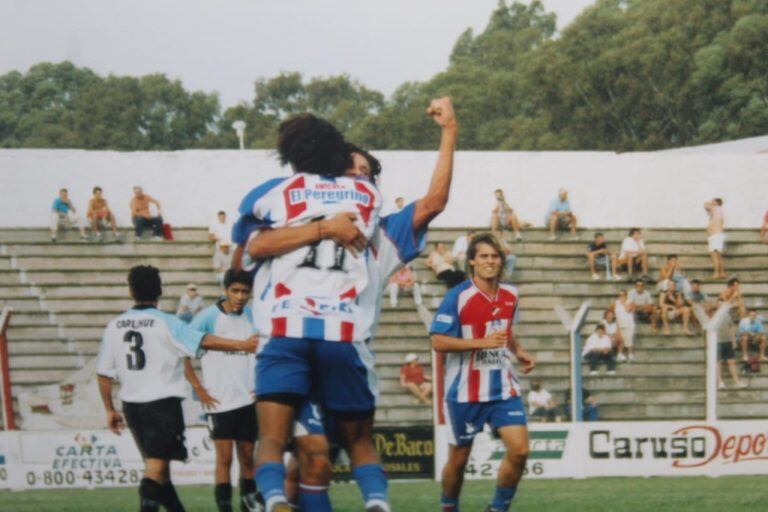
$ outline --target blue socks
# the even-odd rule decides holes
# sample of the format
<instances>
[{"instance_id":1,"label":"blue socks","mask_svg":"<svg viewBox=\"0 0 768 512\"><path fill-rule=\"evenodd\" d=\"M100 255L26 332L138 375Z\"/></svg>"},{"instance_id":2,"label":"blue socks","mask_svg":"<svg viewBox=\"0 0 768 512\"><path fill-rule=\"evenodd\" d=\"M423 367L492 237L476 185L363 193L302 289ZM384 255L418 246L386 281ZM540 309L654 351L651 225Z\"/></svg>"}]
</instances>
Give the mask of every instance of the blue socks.
<instances>
[{"instance_id":1,"label":"blue socks","mask_svg":"<svg viewBox=\"0 0 768 512\"><path fill-rule=\"evenodd\" d=\"M365 464L352 469L352 474L360 489L365 503L366 508L376 505L380 506L384 511L389 511L388 490L388 481L381 464Z\"/></svg>"},{"instance_id":2,"label":"blue socks","mask_svg":"<svg viewBox=\"0 0 768 512\"><path fill-rule=\"evenodd\" d=\"M491 504L491 507L496 511L507 512L511 504L517 490L517 486L511 487L501 487L497 485Z\"/></svg>"},{"instance_id":3,"label":"blue socks","mask_svg":"<svg viewBox=\"0 0 768 512\"><path fill-rule=\"evenodd\" d=\"M440 503L442 512L459 512L459 498L449 498L443 494L441 494Z\"/></svg>"},{"instance_id":4,"label":"blue socks","mask_svg":"<svg viewBox=\"0 0 768 512\"><path fill-rule=\"evenodd\" d=\"M262 464L257 469L255 478L257 486L261 493L265 501L267 510L271 509L271 503L285 501L284 481L286 472L283 464L274 462Z\"/></svg>"},{"instance_id":5,"label":"blue socks","mask_svg":"<svg viewBox=\"0 0 768 512\"><path fill-rule=\"evenodd\" d=\"M299 486L299 509L301 510L323 512L332 512L332 507L329 499L327 486L322 486L308 485L300 483Z\"/></svg>"}]
</instances>

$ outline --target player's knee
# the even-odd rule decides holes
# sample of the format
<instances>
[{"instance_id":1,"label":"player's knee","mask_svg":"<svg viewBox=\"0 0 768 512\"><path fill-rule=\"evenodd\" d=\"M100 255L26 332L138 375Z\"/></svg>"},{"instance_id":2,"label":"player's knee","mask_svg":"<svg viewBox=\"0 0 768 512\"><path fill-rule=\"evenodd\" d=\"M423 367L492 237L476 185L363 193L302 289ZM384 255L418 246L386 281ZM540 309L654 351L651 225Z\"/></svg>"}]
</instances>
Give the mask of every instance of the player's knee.
<instances>
[{"instance_id":1,"label":"player's knee","mask_svg":"<svg viewBox=\"0 0 768 512\"><path fill-rule=\"evenodd\" d=\"M529 447L522 445L516 447L512 450L508 451L506 456L510 463L515 467L521 468L524 467L529 455Z\"/></svg>"},{"instance_id":2,"label":"player's knee","mask_svg":"<svg viewBox=\"0 0 768 512\"><path fill-rule=\"evenodd\" d=\"M302 462L300 470L302 481L309 483L320 484L326 483L330 480L332 472L331 464L326 452L314 451L305 454L302 458Z\"/></svg>"}]
</instances>

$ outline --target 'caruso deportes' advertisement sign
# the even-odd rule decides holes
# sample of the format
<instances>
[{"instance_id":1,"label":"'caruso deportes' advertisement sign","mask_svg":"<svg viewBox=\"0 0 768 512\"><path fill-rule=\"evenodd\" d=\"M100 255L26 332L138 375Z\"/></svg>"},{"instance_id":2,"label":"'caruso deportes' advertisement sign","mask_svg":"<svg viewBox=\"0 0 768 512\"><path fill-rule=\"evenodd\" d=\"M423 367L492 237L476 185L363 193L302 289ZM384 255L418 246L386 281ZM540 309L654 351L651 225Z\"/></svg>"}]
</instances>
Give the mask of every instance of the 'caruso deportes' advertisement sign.
<instances>
[{"instance_id":1,"label":"'caruso deportes' advertisement sign","mask_svg":"<svg viewBox=\"0 0 768 512\"><path fill-rule=\"evenodd\" d=\"M525 472L526 478L579 478L605 476L665 476L749 474L768 474L768 421L748 421L698 422L603 422L572 424L529 424L530 453ZM467 478L493 478L504 455L503 443L486 432L477 437L467 469ZM436 430L436 467L440 468L445 462L447 454L447 438L444 425Z\"/></svg>"}]
</instances>

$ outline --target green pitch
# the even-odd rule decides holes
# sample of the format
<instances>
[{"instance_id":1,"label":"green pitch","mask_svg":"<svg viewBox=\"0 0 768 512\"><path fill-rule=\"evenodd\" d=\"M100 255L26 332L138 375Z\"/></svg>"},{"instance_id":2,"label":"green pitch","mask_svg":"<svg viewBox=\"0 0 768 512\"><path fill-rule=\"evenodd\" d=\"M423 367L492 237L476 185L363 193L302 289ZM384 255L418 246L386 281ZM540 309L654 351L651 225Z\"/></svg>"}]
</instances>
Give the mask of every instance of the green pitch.
<instances>
[{"instance_id":1,"label":"green pitch","mask_svg":"<svg viewBox=\"0 0 768 512\"><path fill-rule=\"evenodd\" d=\"M515 511L555 512L607 511L620 510L624 512L652 511L697 512L753 512L765 509L767 477L741 477L703 478L613 478L581 480L544 480L524 482L511 509ZM92 511L135 511L137 507L137 491L133 489L110 489L106 490L49 490L14 492L0 492L0 509L14 512L61 511L81 512ZM395 512L424 511L438 511L439 486L432 482L393 482L390 489ZM179 488L179 494L188 511L215 511L211 486L188 486ZM493 483L488 481L466 483L461 504L465 512L483 511L493 489ZM331 496L337 512L358 512L362 510L362 503L355 484L340 484L332 487Z\"/></svg>"}]
</instances>

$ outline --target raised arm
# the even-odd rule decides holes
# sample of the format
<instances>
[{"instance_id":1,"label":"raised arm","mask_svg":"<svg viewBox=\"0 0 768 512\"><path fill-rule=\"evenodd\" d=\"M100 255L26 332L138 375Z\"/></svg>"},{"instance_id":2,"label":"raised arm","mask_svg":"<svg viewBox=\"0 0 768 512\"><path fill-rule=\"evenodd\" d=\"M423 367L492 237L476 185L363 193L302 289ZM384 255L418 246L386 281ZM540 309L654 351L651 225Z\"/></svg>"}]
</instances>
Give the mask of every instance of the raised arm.
<instances>
[{"instance_id":1,"label":"raised arm","mask_svg":"<svg viewBox=\"0 0 768 512\"><path fill-rule=\"evenodd\" d=\"M200 346L204 349L208 350L232 352L255 352L258 346L258 334L253 335L245 341L228 339L211 334L206 334Z\"/></svg>"},{"instance_id":2,"label":"raised arm","mask_svg":"<svg viewBox=\"0 0 768 512\"><path fill-rule=\"evenodd\" d=\"M437 162L432 177L429 188L425 196L416 201L413 219L413 226L415 231L420 231L427 227L432 220L445 209L448 200L452 177L455 150L458 131L458 126L450 98L446 96L432 101L427 112L441 128L441 138Z\"/></svg>"}]
</instances>

